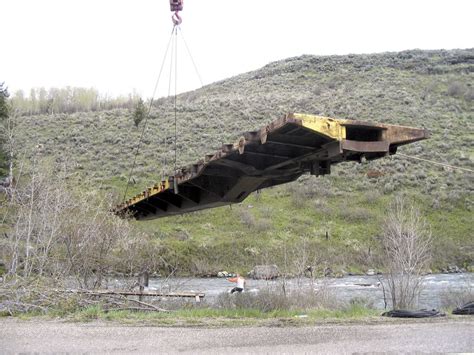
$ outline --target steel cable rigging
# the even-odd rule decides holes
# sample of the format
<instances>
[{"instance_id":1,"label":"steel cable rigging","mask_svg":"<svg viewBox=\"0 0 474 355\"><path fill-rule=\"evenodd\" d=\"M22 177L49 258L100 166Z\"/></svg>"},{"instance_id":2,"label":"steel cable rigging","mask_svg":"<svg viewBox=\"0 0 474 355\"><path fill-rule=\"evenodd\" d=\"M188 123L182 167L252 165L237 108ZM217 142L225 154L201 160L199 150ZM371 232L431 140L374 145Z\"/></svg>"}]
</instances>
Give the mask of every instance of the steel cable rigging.
<instances>
[{"instance_id":1,"label":"steel cable rigging","mask_svg":"<svg viewBox=\"0 0 474 355\"><path fill-rule=\"evenodd\" d=\"M177 113L178 73L178 29L181 34L184 45L199 79L201 86L203 86L203 82L193 57L182 32L180 27L182 20L179 12L183 10L183 0L170 0L170 8L173 13L172 17L173 27L171 33L160 68L151 99L149 103L140 137L135 149L133 164L130 170L126 186L123 197L123 201L125 201L134 171L137 163L137 159L146 130L151 111L162 75L164 67L170 52L170 68L168 88L168 97L171 96L173 76L174 74L173 112L174 110L174 156L173 158L174 162L173 166L175 172L177 168L178 147L177 143L178 135L178 117ZM165 152L162 158L162 175L164 176L168 163ZM165 147L169 144L165 133L164 144Z\"/></svg>"},{"instance_id":2,"label":"steel cable rigging","mask_svg":"<svg viewBox=\"0 0 474 355\"><path fill-rule=\"evenodd\" d=\"M404 154L400 153L397 153L398 156L417 160L425 162L434 165L442 166L450 169L464 171L474 173L474 170L464 167L457 166L445 163L442 163L435 161L427 159L409 155Z\"/></svg>"}]
</instances>

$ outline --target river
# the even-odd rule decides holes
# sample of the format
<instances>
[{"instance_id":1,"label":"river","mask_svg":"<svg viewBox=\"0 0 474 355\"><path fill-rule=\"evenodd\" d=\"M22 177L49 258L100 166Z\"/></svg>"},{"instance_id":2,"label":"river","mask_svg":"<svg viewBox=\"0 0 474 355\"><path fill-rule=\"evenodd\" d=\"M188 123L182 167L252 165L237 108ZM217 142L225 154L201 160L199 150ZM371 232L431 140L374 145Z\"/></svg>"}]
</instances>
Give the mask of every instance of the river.
<instances>
[{"instance_id":1,"label":"river","mask_svg":"<svg viewBox=\"0 0 474 355\"><path fill-rule=\"evenodd\" d=\"M347 276L342 278L324 278L312 280L308 278L288 279L284 281L286 290L311 289L326 291L339 302L348 303L354 299L362 299L367 303L378 309L384 309L383 289L380 284L378 276ZM419 307L429 309L442 307L446 297L453 298L453 294L460 293L474 293L474 273L459 273L457 274L431 274L423 277L423 287L419 297ZM206 293L205 299L207 303L213 303L219 294L229 291L234 285L223 278L176 278L170 279L152 278L149 285L151 290L156 289L165 292L189 291ZM246 292L256 293L265 288L276 289L283 287L283 279L278 279L273 281L255 280L249 279L246 285Z\"/></svg>"}]
</instances>

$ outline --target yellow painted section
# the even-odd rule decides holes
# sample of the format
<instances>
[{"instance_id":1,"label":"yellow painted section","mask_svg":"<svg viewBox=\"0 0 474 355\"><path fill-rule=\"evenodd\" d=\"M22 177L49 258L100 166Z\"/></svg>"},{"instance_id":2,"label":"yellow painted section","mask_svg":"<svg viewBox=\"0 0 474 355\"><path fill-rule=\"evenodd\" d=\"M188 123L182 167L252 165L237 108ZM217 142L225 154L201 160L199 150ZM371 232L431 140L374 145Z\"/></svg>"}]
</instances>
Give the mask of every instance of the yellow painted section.
<instances>
[{"instance_id":1,"label":"yellow painted section","mask_svg":"<svg viewBox=\"0 0 474 355\"><path fill-rule=\"evenodd\" d=\"M302 126L306 128L327 136L336 140L340 141L346 138L346 130L344 124L347 120L339 119L335 119L327 117L303 114L295 114L292 116L296 119L301 120Z\"/></svg>"},{"instance_id":2,"label":"yellow painted section","mask_svg":"<svg viewBox=\"0 0 474 355\"><path fill-rule=\"evenodd\" d=\"M169 179L167 179L163 181L159 183L158 183L139 194L133 197L128 200L123 204L118 207L120 208L124 208L130 205L132 205L141 201L148 198L148 197L161 193L161 192L170 188L170 184L168 180Z\"/></svg>"}]
</instances>

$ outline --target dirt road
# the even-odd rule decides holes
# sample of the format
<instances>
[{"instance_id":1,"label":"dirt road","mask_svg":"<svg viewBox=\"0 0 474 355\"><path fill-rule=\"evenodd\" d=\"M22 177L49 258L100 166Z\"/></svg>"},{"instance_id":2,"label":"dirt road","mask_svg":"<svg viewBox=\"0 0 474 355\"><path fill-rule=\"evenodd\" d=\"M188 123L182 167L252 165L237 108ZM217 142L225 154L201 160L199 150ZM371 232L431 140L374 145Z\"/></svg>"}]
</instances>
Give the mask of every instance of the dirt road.
<instances>
[{"instance_id":1,"label":"dirt road","mask_svg":"<svg viewBox=\"0 0 474 355\"><path fill-rule=\"evenodd\" d=\"M102 322L82 323L67 323L56 321L23 321L12 319L0 319L0 353L38 352L123 353L137 352L144 353L245 353L342 353L369 352L474 352L474 320L468 317L461 320L451 320L420 322L409 321L395 324L391 323L347 325L320 325L304 327L253 327L212 329L202 328L170 328L143 326L128 326Z\"/></svg>"}]
</instances>

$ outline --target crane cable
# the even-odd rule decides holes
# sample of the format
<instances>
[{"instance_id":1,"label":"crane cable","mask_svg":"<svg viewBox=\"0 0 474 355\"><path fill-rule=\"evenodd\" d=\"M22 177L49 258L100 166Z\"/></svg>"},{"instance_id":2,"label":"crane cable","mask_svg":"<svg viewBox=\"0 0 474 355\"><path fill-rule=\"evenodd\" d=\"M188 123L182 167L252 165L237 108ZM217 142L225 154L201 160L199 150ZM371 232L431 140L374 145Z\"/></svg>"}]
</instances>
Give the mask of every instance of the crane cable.
<instances>
[{"instance_id":1,"label":"crane cable","mask_svg":"<svg viewBox=\"0 0 474 355\"><path fill-rule=\"evenodd\" d=\"M183 42L197 74L199 80L202 88L203 84L202 79L190 50L185 39L180 26L182 22L182 19L179 14L180 10L176 10L172 16L173 28L170 36L160 70L145 118L144 125L135 152L134 159L125 190L123 200L125 202L126 197L133 173L136 166L137 158L147 125L153 103L169 51L170 45L172 45L170 60L170 73L168 87L168 97L171 96L171 87L173 68L174 63L174 97L173 101L174 111L174 174L176 174L177 166L177 140L178 136L177 127L177 92L178 72L177 68L178 64L178 30L180 32ZM162 162L163 167L162 172L162 178L164 178L164 171L167 167L167 162L166 151L163 155ZM167 138L165 133L164 143L165 149L167 145Z\"/></svg>"},{"instance_id":2,"label":"crane cable","mask_svg":"<svg viewBox=\"0 0 474 355\"><path fill-rule=\"evenodd\" d=\"M166 48L165 52L160 69L155 85L152 97L151 97L147 112L145 116L145 121L140 136L139 140L135 149L134 159L128 178L123 198L123 201L125 201L129 186L130 186L131 179L135 169L136 165L137 158L146 129L151 110L161 77L170 46L171 45L176 26L174 26Z\"/></svg>"},{"instance_id":3,"label":"crane cable","mask_svg":"<svg viewBox=\"0 0 474 355\"><path fill-rule=\"evenodd\" d=\"M173 60L174 54L177 46L176 31L177 27L176 23L173 27L172 33L173 39L171 47L170 58L169 78L168 87L168 91L167 98L171 97L171 90L173 71L173 66L174 64L176 69L176 64ZM165 175L168 168L168 159L167 155L168 139L167 132L165 132L164 145L164 152L162 156L161 162L162 166L162 174L161 179L164 180ZM175 89L175 96L176 94L176 87ZM174 19L172 23L175 23ZM175 141L176 139L176 133L175 135ZM173 109L176 111L176 108Z\"/></svg>"},{"instance_id":4,"label":"crane cable","mask_svg":"<svg viewBox=\"0 0 474 355\"><path fill-rule=\"evenodd\" d=\"M173 21L174 25L172 35L173 35L173 39L170 58L169 79L168 86L168 98L172 96L171 93L172 93L173 73L174 75L174 91L173 98L174 136L173 147L174 145L173 171L176 172L177 166L177 140L178 136L177 131L177 93L178 71L177 67L178 65L178 40L177 33L179 26L175 21L173 16ZM168 168L167 152L165 151L162 158L162 179L164 179L165 172ZM165 133L165 140L164 145L166 150L168 143L167 136Z\"/></svg>"},{"instance_id":5,"label":"crane cable","mask_svg":"<svg viewBox=\"0 0 474 355\"><path fill-rule=\"evenodd\" d=\"M412 159L421 161L429 163L435 165L446 167L451 169L464 171L474 173L474 170L468 168L451 165L446 163L442 163L426 159L408 155L400 153L396 153L395 157L396 156L399 156Z\"/></svg>"},{"instance_id":6,"label":"crane cable","mask_svg":"<svg viewBox=\"0 0 474 355\"><path fill-rule=\"evenodd\" d=\"M175 134L174 141L174 172L176 172L177 166L177 94L178 72L178 67L177 69L178 61L178 41L177 43L178 38L177 33L179 25L182 21L179 15L177 11L175 14L179 20L178 23L174 21L174 16L173 21L175 24L175 53L174 57L175 63L175 81L174 90L175 88L174 97L174 136ZM170 79L171 81L171 76Z\"/></svg>"},{"instance_id":7,"label":"crane cable","mask_svg":"<svg viewBox=\"0 0 474 355\"><path fill-rule=\"evenodd\" d=\"M200 83L202 88L204 86L203 81L197 66L189 47L185 38L182 30L180 26L179 25L178 29L180 33L187 52L190 58L193 65L195 71L198 77Z\"/></svg>"}]
</instances>

